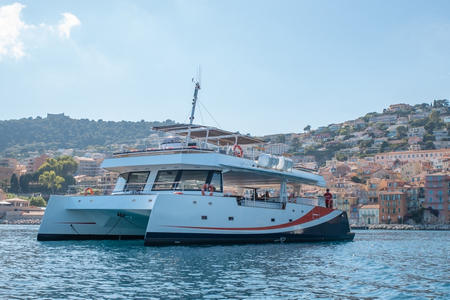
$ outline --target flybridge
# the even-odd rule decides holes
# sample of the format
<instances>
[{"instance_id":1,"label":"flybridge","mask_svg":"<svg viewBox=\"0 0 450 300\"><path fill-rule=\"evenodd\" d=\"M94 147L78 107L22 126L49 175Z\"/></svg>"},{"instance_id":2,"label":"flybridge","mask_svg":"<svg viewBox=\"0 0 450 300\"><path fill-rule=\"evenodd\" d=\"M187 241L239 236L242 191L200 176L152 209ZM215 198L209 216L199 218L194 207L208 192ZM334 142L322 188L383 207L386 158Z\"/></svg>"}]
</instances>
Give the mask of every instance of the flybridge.
<instances>
[{"instance_id":1,"label":"flybridge","mask_svg":"<svg viewBox=\"0 0 450 300\"><path fill-rule=\"evenodd\" d=\"M202 140L206 143L214 144L218 146L228 146L237 144L242 145L249 145L260 144L265 143L261 140L247 135L243 135L239 133L235 133L228 131L223 130L215 127L191 124L177 124L173 125L153 127L154 130L187 137L190 136L190 138Z\"/></svg>"}]
</instances>

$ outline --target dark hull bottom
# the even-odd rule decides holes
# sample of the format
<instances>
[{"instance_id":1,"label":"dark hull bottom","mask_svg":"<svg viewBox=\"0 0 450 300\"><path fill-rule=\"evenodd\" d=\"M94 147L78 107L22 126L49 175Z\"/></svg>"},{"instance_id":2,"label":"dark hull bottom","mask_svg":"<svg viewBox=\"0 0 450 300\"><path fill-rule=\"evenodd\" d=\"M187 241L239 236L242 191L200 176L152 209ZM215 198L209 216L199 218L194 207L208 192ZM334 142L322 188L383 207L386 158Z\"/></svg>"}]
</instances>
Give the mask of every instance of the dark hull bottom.
<instances>
[{"instance_id":1,"label":"dark hull bottom","mask_svg":"<svg viewBox=\"0 0 450 300\"><path fill-rule=\"evenodd\" d=\"M184 244L186 245L199 244L234 244L279 243L317 242L330 241L349 241L353 240L355 233L349 233L339 236L319 236L300 234L281 233L277 234L235 234L231 235L227 234L189 234L159 233L148 233L145 240L145 245L148 246Z\"/></svg>"},{"instance_id":2,"label":"dark hull bottom","mask_svg":"<svg viewBox=\"0 0 450 300\"><path fill-rule=\"evenodd\" d=\"M141 240L145 239L143 235L111 235L77 234L38 234L37 239L39 241L52 241L75 240Z\"/></svg>"},{"instance_id":3,"label":"dark hull bottom","mask_svg":"<svg viewBox=\"0 0 450 300\"><path fill-rule=\"evenodd\" d=\"M336 241L352 241L355 234L350 231L347 215L344 211L342 214L324 223L298 231L294 231L266 234L208 234L184 233L147 232L145 238L145 245L149 246L162 245L187 244L233 244L256 243L280 243L309 242Z\"/></svg>"}]
</instances>

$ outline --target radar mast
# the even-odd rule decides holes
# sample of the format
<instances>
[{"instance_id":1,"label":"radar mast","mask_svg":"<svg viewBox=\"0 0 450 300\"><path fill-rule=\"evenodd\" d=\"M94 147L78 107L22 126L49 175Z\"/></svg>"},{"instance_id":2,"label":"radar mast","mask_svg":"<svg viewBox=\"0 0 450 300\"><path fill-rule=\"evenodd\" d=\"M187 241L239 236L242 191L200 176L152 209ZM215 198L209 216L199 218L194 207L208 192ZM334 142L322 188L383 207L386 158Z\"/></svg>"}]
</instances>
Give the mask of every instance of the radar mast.
<instances>
[{"instance_id":1,"label":"radar mast","mask_svg":"<svg viewBox=\"0 0 450 300\"><path fill-rule=\"evenodd\" d=\"M186 146L188 146L190 140L191 130L192 125L194 120L195 110L198 97L198 92L201 88L201 70L199 66L197 77L196 79L192 78L192 82L193 82L195 87L194 92L192 103L192 107L191 114L189 118L190 122L189 121L188 131L186 139Z\"/></svg>"}]
</instances>

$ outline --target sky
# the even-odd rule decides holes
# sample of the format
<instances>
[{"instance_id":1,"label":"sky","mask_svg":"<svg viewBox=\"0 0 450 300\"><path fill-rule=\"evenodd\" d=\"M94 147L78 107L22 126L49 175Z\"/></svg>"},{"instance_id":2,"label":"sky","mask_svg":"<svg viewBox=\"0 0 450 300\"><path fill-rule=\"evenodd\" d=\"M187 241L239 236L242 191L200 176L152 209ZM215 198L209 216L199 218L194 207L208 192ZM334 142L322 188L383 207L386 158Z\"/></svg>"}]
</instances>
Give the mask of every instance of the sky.
<instances>
[{"instance_id":1,"label":"sky","mask_svg":"<svg viewBox=\"0 0 450 300\"><path fill-rule=\"evenodd\" d=\"M194 85L191 81L201 65L201 85L195 123L221 127L222 129L257 135L280 133L301 132L306 125L316 127L353 119L374 111L380 112L391 104L398 103L416 104L450 97L450 1L401 1L347 1L343 0L291 1L236 0L224 1L83 1L0 1L0 120L44 116L48 113L64 113L74 118L113 120L149 121L170 119L179 122L188 122Z\"/></svg>"}]
</instances>

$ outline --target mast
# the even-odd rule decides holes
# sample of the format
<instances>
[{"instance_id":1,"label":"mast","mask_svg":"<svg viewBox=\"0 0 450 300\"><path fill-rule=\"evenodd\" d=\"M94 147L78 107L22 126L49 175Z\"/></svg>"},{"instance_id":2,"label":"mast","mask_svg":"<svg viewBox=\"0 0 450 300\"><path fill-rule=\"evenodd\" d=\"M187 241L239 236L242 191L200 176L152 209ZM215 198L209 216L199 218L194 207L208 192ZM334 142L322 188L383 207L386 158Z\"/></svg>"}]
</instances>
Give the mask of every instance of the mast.
<instances>
[{"instance_id":1,"label":"mast","mask_svg":"<svg viewBox=\"0 0 450 300\"><path fill-rule=\"evenodd\" d=\"M193 98L192 103L192 107L191 114L189 118L190 122L188 128L188 133L186 139L186 147L189 143L191 132L191 127L193 123L197 99L198 99L198 92L200 89L200 79L196 80L192 79L192 82L193 80L195 86Z\"/></svg>"}]
</instances>

